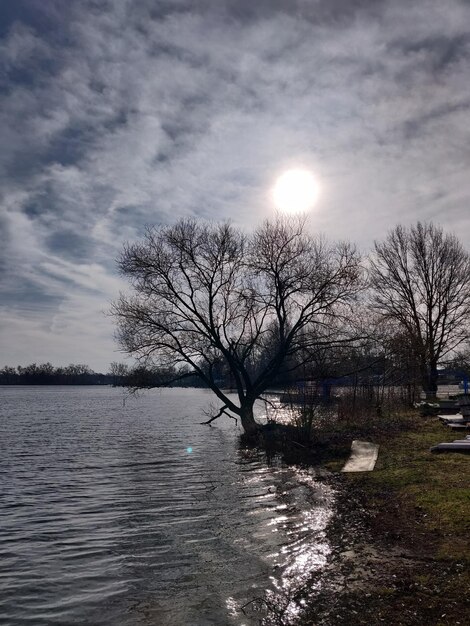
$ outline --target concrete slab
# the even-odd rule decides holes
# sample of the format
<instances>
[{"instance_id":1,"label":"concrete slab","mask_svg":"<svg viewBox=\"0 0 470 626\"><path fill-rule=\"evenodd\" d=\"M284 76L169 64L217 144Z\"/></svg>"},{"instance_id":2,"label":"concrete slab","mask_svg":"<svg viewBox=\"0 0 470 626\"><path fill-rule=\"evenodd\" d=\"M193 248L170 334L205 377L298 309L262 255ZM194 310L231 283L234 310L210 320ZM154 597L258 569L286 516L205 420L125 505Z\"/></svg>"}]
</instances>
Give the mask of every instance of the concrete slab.
<instances>
[{"instance_id":1,"label":"concrete slab","mask_svg":"<svg viewBox=\"0 0 470 626\"><path fill-rule=\"evenodd\" d=\"M454 415L445 415L439 414L438 417L440 421L444 423L457 422L462 422L464 419L463 415L459 413L458 413Z\"/></svg>"},{"instance_id":2,"label":"concrete slab","mask_svg":"<svg viewBox=\"0 0 470 626\"><path fill-rule=\"evenodd\" d=\"M370 442L355 440L353 440L351 447L351 455L342 470L342 472L354 472L373 471L378 456L379 446Z\"/></svg>"}]
</instances>

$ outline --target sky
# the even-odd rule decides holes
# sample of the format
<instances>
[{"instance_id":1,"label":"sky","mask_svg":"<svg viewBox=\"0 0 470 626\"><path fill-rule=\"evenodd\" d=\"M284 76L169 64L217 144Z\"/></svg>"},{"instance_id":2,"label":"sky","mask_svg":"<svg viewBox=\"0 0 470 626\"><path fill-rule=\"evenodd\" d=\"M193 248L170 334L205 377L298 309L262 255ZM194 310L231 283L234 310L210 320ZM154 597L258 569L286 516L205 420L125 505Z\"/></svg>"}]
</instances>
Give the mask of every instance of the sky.
<instances>
[{"instance_id":1,"label":"sky","mask_svg":"<svg viewBox=\"0 0 470 626\"><path fill-rule=\"evenodd\" d=\"M114 339L113 320L105 312L126 284L116 271L116 260L124 242L138 239L146 225L172 223L184 215L231 222L248 230L273 214L272 188L278 176L290 168L304 168L315 174L321 193L309 217L309 229L330 239L354 241L365 254L396 225L432 220L458 236L467 249L470 241L470 3L463 0L154 0L3 0L0 11L0 366L50 361L55 365L84 362L97 371L107 372L111 361L125 360Z\"/></svg>"}]
</instances>

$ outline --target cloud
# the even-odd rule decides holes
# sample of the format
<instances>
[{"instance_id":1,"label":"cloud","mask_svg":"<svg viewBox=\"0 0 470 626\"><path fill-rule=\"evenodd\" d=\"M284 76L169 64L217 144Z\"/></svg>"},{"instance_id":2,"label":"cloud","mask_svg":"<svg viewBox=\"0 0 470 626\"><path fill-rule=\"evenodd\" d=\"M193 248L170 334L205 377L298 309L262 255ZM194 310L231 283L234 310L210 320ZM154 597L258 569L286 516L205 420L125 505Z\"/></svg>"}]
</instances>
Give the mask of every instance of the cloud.
<instances>
[{"instance_id":1,"label":"cloud","mask_svg":"<svg viewBox=\"0 0 470 626\"><path fill-rule=\"evenodd\" d=\"M61 361L78 360L72 349L89 350L89 365L102 368L116 356L111 354L112 321L97 314L123 285L115 275L114 261L124 241L136 238L147 223L168 222L185 215L231 220L247 228L272 213L270 190L277 175L292 165L312 168L322 187L319 203L309 223L332 238L352 238L365 249L397 223L431 218L468 241L470 228L466 216L470 191L468 164L470 87L467 77L470 49L470 7L467 2L424 0L416 2L316 1L139 2L79 0L65 4L50 0L46 2L19 2L5 13L0 46L0 120L3 142L0 158L1 205L0 210L3 323L7 362L34 344L64 355ZM30 314L34 303L38 304L34 324Z\"/></svg>"}]
</instances>

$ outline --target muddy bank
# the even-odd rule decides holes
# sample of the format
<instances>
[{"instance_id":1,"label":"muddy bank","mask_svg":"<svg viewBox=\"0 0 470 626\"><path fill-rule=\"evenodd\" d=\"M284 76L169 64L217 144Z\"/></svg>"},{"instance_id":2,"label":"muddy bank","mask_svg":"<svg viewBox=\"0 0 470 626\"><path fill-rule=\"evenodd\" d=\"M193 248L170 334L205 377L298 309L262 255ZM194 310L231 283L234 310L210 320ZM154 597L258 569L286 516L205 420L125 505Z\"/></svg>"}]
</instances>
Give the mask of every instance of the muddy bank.
<instances>
[{"instance_id":1,"label":"muddy bank","mask_svg":"<svg viewBox=\"0 0 470 626\"><path fill-rule=\"evenodd\" d=\"M470 606L467 595L470 584L468 562L464 559L436 557L438 540L423 528L420 511L411 504L402 502L390 491L379 493L356 486L341 476L334 476L337 493L337 513L328 531L332 552L327 566L311 584L319 590L309 600L308 607L300 623L307 625L377 624L412 625L467 625Z\"/></svg>"}]
</instances>

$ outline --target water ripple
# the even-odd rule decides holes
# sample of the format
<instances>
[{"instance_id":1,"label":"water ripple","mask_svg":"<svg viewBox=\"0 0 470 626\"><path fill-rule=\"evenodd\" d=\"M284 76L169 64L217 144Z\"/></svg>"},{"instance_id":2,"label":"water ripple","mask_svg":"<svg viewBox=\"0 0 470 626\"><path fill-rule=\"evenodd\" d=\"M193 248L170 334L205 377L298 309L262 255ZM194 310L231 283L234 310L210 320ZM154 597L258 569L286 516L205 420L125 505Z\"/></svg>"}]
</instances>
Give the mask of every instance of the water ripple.
<instances>
[{"instance_id":1,"label":"water ripple","mask_svg":"<svg viewBox=\"0 0 470 626\"><path fill-rule=\"evenodd\" d=\"M157 623L162 626L251 623L239 610L253 597L267 593L288 595L295 584L301 583L310 570L323 566L329 550L323 534L331 512L332 494L308 472L299 472L276 463L269 467L260 452L238 450L237 431L230 420L210 428L199 426L200 414L212 398L202 390L162 390L122 402L122 391L109 388L43 387L0 387L0 584L0 623L11 625L72 624L135 625ZM296 606L289 609L294 620Z\"/></svg>"}]
</instances>

